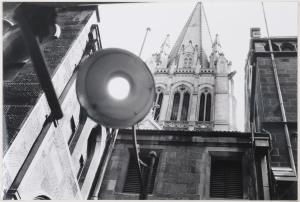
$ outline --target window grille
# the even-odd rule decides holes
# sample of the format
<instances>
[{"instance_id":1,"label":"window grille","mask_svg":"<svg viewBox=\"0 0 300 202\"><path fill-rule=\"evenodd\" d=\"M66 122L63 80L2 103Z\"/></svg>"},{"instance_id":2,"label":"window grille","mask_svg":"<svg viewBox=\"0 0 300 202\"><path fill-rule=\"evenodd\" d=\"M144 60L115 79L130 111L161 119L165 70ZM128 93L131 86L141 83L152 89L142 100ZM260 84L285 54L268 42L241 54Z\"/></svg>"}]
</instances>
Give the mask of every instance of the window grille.
<instances>
[{"instance_id":1,"label":"window grille","mask_svg":"<svg viewBox=\"0 0 300 202\"><path fill-rule=\"evenodd\" d=\"M140 187L139 183L138 170L135 159L131 156L130 159L127 174L125 182L123 189L123 193L140 193ZM155 180L158 164L158 159L156 159L153 168L152 177L151 175L150 185L148 190L148 194L152 194L153 193ZM142 165L141 166L143 180L145 183L148 168ZM140 157L140 159L148 165L149 165L150 158L148 157Z\"/></svg>"},{"instance_id":2,"label":"window grille","mask_svg":"<svg viewBox=\"0 0 300 202\"><path fill-rule=\"evenodd\" d=\"M174 95L173 105L172 110L171 116L171 120L177 120L179 105L180 97L180 93L178 92L177 91Z\"/></svg>"},{"instance_id":3,"label":"window grille","mask_svg":"<svg viewBox=\"0 0 300 202\"><path fill-rule=\"evenodd\" d=\"M190 96L189 93L186 92L184 95L183 99L183 103L181 115L181 121L187 121L187 117L188 113L189 105Z\"/></svg>"},{"instance_id":4,"label":"window grille","mask_svg":"<svg viewBox=\"0 0 300 202\"><path fill-rule=\"evenodd\" d=\"M210 190L210 197L215 198L223 198L242 199L243 197L243 184L242 165L241 161L218 160L212 159L211 166Z\"/></svg>"}]
</instances>

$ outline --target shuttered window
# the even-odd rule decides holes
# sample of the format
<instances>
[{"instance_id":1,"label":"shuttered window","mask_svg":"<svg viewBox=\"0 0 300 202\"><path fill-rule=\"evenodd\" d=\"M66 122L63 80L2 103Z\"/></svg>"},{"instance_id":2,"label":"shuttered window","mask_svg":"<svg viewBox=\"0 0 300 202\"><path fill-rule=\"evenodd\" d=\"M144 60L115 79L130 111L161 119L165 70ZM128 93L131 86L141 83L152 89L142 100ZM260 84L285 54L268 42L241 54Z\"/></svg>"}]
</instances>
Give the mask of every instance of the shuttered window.
<instances>
[{"instance_id":1,"label":"shuttered window","mask_svg":"<svg viewBox=\"0 0 300 202\"><path fill-rule=\"evenodd\" d=\"M134 158L132 157L130 157L129 165L127 174L125 182L123 189L123 193L140 193L140 189L138 173L138 169ZM156 159L153 168L152 177L151 175L150 185L148 190L148 194L152 194L153 192L155 180L158 164L158 159ZM143 180L145 183L148 168L142 165L141 166ZM140 159L148 165L149 165L150 158L148 157L140 157Z\"/></svg>"},{"instance_id":2,"label":"shuttered window","mask_svg":"<svg viewBox=\"0 0 300 202\"><path fill-rule=\"evenodd\" d=\"M243 190L242 169L242 165L241 161L236 161L220 160L212 159L211 168L210 191L210 197L213 198L223 198L242 199L243 197Z\"/></svg>"}]
</instances>

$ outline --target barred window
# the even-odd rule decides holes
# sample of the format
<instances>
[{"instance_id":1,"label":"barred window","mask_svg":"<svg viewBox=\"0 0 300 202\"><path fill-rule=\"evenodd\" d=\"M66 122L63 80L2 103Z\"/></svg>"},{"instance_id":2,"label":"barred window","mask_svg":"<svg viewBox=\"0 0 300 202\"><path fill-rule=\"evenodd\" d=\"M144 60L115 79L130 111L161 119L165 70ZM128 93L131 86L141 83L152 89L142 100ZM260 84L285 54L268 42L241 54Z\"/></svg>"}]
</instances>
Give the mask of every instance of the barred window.
<instances>
[{"instance_id":1,"label":"barred window","mask_svg":"<svg viewBox=\"0 0 300 202\"><path fill-rule=\"evenodd\" d=\"M210 189L210 197L213 198L223 198L242 199L243 197L243 183L242 166L242 162L239 160L221 160L212 158L211 166Z\"/></svg>"},{"instance_id":2,"label":"barred window","mask_svg":"<svg viewBox=\"0 0 300 202\"><path fill-rule=\"evenodd\" d=\"M131 155L130 157L128 169L127 174L123 188L123 193L140 193L140 187L138 173L138 168L136 164L135 158ZM152 173L150 181L150 185L148 190L148 194L152 194L153 193L155 180L158 164L158 159L156 159L154 164ZM141 168L143 179L144 182L146 180L147 172L148 168L142 165L141 164ZM140 156L140 159L145 163L146 163L148 166L150 162L150 158L146 156Z\"/></svg>"}]
</instances>

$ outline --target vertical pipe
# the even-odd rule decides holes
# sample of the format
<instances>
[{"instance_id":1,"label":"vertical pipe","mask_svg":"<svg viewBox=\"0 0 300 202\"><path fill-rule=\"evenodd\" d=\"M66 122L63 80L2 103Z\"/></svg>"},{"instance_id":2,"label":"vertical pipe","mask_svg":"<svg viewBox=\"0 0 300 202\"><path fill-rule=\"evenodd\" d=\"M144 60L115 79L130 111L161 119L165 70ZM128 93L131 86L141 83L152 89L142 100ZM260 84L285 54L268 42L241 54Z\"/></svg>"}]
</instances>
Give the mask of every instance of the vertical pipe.
<instances>
[{"instance_id":1,"label":"vertical pipe","mask_svg":"<svg viewBox=\"0 0 300 202\"><path fill-rule=\"evenodd\" d=\"M257 175L255 156L254 138L254 134L253 123L251 123L250 128L251 126L252 142L252 153L253 163L252 161L253 166L253 170L255 181L255 196L256 198L254 199L259 200L258 193L258 188Z\"/></svg>"},{"instance_id":2,"label":"vertical pipe","mask_svg":"<svg viewBox=\"0 0 300 202\"><path fill-rule=\"evenodd\" d=\"M277 90L280 104L280 107L282 115L282 120L284 124L284 127L285 135L287 143L290 162L292 169L296 176L297 176L297 173L293 156L292 149L289 132L287 124L287 121L284 107L283 103L282 92L281 94L280 84L278 76L277 69L274 56L271 40L269 35L266 17L263 3L262 1L262 5L265 22L266 27L268 36L268 42L270 50L271 56L272 64L275 80Z\"/></svg>"},{"instance_id":3,"label":"vertical pipe","mask_svg":"<svg viewBox=\"0 0 300 202\"><path fill-rule=\"evenodd\" d=\"M139 199L142 200L147 200L148 198L148 190L150 185L151 179L152 174L154 165L155 164L155 160L157 156L156 152L152 151L149 154L150 160L150 164L148 166L147 175L145 183L143 192L140 196Z\"/></svg>"},{"instance_id":4,"label":"vertical pipe","mask_svg":"<svg viewBox=\"0 0 300 202\"><path fill-rule=\"evenodd\" d=\"M139 150L136 137L136 129L135 125L132 126L133 136L133 143L134 147L135 155L134 154L135 158L136 164L138 168L139 183L140 187L140 195L142 194L144 189L142 175L140 163L139 154Z\"/></svg>"}]
</instances>

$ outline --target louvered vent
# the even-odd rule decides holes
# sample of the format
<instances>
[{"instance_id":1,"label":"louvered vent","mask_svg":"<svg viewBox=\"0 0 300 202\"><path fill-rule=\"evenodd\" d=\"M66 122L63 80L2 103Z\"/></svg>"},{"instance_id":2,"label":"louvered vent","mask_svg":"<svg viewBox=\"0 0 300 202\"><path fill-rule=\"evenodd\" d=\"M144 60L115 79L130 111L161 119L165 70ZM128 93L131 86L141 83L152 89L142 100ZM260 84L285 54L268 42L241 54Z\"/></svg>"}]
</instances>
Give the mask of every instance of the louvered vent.
<instances>
[{"instance_id":1,"label":"louvered vent","mask_svg":"<svg viewBox=\"0 0 300 202\"><path fill-rule=\"evenodd\" d=\"M135 161L133 157L130 157L129 165L127 174L125 182L123 189L123 193L139 193L140 191L139 180L138 173L138 169ZM157 169L158 163L158 159L156 159L153 169L152 176L151 175L150 185L148 191L149 194L152 194L153 192L155 180ZM145 182L147 174L147 170L148 168L141 165L142 173L143 177L143 181ZM141 157L140 159L148 165L150 159L146 157L146 158Z\"/></svg>"},{"instance_id":2,"label":"louvered vent","mask_svg":"<svg viewBox=\"0 0 300 202\"><path fill-rule=\"evenodd\" d=\"M211 165L211 172L210 193L210 197L215 198L225 198L242 199L243 197L243 190L242 169L242 165L241 161L235 161L215 160L213 158Z\"/></svg>"}]
</instances>

